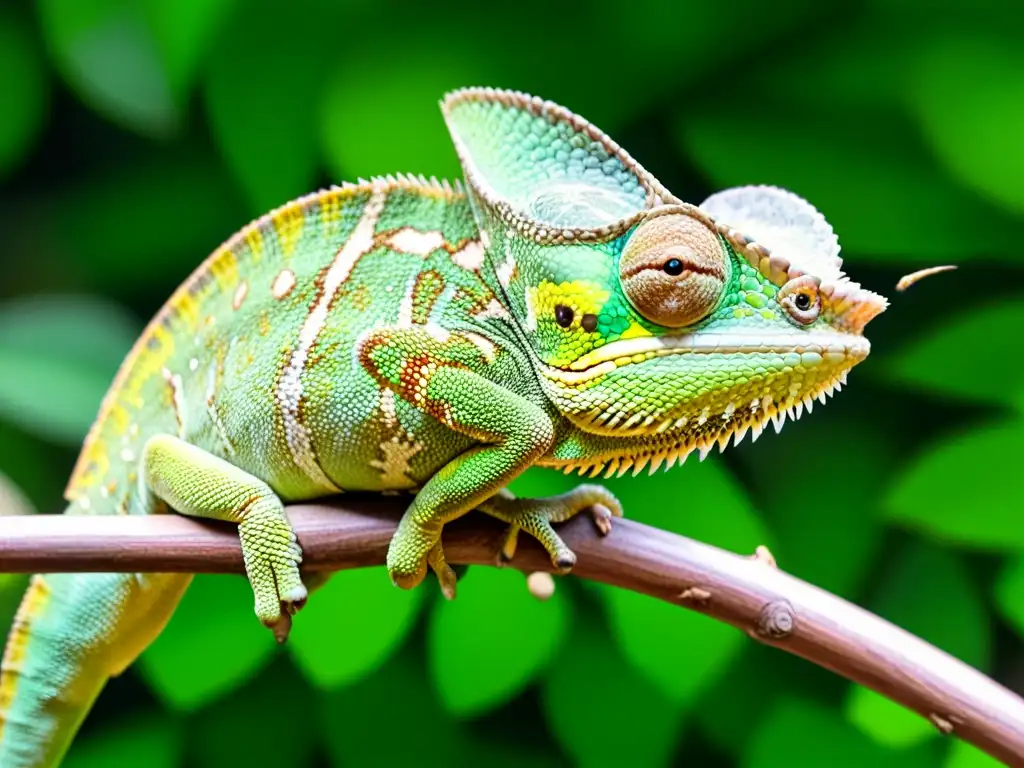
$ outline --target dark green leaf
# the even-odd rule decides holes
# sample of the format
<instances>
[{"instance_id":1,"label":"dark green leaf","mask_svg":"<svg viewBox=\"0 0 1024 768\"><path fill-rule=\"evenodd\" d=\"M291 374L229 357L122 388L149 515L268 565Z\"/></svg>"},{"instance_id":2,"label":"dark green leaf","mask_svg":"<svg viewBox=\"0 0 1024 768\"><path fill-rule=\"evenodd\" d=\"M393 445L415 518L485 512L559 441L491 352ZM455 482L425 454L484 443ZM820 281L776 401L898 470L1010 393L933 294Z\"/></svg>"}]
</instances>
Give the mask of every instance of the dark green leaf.
<instances>
[{"instance_id":1,"label":"dark green leaf","mask_svg":"<svg viewBox=\"0 0 1024 768\"><path fill-rule=\"evenodd\" d=\"M317 701L315 695L303 682L301 675L280 655L271 665L226 698L194 714L190 735L196 746L196 765L202 768L225 768L229 766L287 766L291 768L302 768L312 762L320 741L317 717Z\"/></svg>"},{"instance_id":2,"label":"dark green leaf","mask_svg":"<svg viewBox=\"0 0 1024 768\"><path fill-rule=\"evenodd\" d=\"M744 768L818 768L826 765L832 768L861 768L868 765L878 768L928 768L934 765L927 751L891 750L873 742L837 716L835 712L814 702L788 696L780 700L768 717L764 719L754 733L742 764Z\"/></svg>"},{"instance_id":3,"label":"dark green leaf","mask_svg":"<svg viewBox=\"0 0 1024 768\"><path fill-rule=\"evenodd\" d=\"M72 744L65 759L61 764L62 768L109 768L113 766L127 766L144 765L148 768L176 768L181 764L183 740L181 736L181 723L174 718L165 714L153 714L139 715L130 713L118 718L115 727L109 727L95 734L81 734Z\"/></svg>"},{"instance_id":4,"label":"dark green leaf","mask_svg":"<svg viewBox=\"0 0 1024 768\"><path fill-rule=\"evenodd\" d=\"M104 300L83 296L51 296L21 299L0 304L0 417L46 438L71 446L80 445L121 362L130 349L140 327L118 307Z\"/></svg>"},{"instance_id":5,"label":"dark green leaf","mask_svg":"<svg viewBox=\"0 0 1024 768\"><path fill-rule=\"evenodd\" d=\"M543 706L548 723L565 750L581 768L630 765L655 766L668 765L680 733L681 708L665 696L661 690L627 664L609 639L607 629L577 608L571 636L543 681ZM629 703L616 708L615 721L601 725L601 716L593 707L599 701Z\"/></svg>"},{"instance_id":6,"label":"dark green leaf","mask_svg":"<svg viewBox=\"0 0 1024 768\"><path fill-rule=\"evenodd\" d=\"M312 593L307 605L296 620L288 645L294 659L310 681L321 688L332 688L351 684L377 669L395 651L414 624L427 589L403 590L394 587L383 566L344 571L333 574L327 584Z\"/></svg>"},{"instance_id":7,"label":"dark green leaf","mask_svg":"<svg viewBox=\"0 0 1024 768\"><path fill-rule=\"evenodd\" d=\"M178 131L180 120L179 108L143 8L127 0L43 0L38 4L42 27L50 50L64 77L84 101L107 118L140 132L155 137L167 137Z\"/></svg>"},{"instance_id":8,"label":"dark green leaf","mask_svg":"<svg viewBox=\"0 0 1024 768\"><path fill-rule=\"evenodd\" d=\"M719 107L688 104L679 116L678 129L682 147L708 176L715 188L756 183L783 186L810 200L826 217L838 233L843 251L887 261L898 255L902 263L933 263L937 258L963 260L985 256L1014 257L1005 244L1013 240L1018 225L1011 218L993 210L969 192L949 185L916 136L888 112L859 109L833 111L785 104L774 98L759 103L754 96L744 99L741 110L732 98ZM744 116L757 113L756 131Z\"/></svg>"},{"instance_id":9,"label":"dark green leaf","mask_svg":"<svg viewBox=\"0 0 1024 768\"><path fill-rule=\"evenodd\" d=\"M982 670L988 669L991 650L990 623L984 608L984 602L963 563L955 555L918 541L911 541L890 562L880 582L883 587L875 599L868 603L869 609L903 629L924 639L968 664ZM908 746L935 736L939 733L920 715L897 711L897 705L884 701L876 694L858 685L851 685L845 706L847 717L865 733L881 744L893 746Z\"/></svg>"},{"instance_id":10,"label":"dark green leaf","mask_svg":"<svg viewBox=\"0 0 1024 768\"><path fill-rule=\"evenodd\" d=\"M1024 529L1019 520L1020 491L1014 483L1006 481L1019 471L1019 457L1024 451L1024 421L1017 419L1000 424L978 427L964 433L952 435L920 455L904 471L889 494L885 509L889 519L903 526L923 533L934 540L995 551L1019 550L1024 544Z\"/></svg>"},{"instance_id":11,"label":"dark green leaf","mask_svg":"<svg viewBox=\"0 0 1024 768\"><path fill-rule=\"evenodd\" d=\"M172 709L186 711L195 710L233 690L255 674L271 660L277 647L271 632L262 625L254 614L252 590L246 579L231 575L197 575L165 629L140 658L139 669L152 690ZM301 614L296 617L296 623L301 620Z\"/></svg>"},{"instance_id":12,"label":"dark green leaf","mask_svg":"<svg viewBox=\"0 0 1024 768\"><path fill-rule=\"evenodd\" d=\"M9 10L0 11L0 92L3 96L4 106L3 119L0 119L0 178L16 167L32 144L44 119L48 101L48 87L42 58L32 39L26 24Z\"/></svg>"},{"instance_id":13,"label":"dark green leaf","mask_svg":"<svg viewBox=\"0 0 1024 768\"><path fill-rule=\"evenodd\" d=\"M381 765L383 754L389 763L398 766L430 765L435 766L457 766L488 762L495 757L490 750L474 744L468 730L445 713L426 677L423 662L410 650L394 655L377 673L350 686L324 695L323 733L333 765L339 768L375 768ZM382 717L389 723L389 730L382 730Z\"/></svg>"},{"instance_id":14,"label":"dark green leaf","mask_svg":"<svg viewBox=\"0 0 1024 768\"><path fill-rule=\"evenodd\" d=\"M1001 572L994 586L994 594L996 606L1009 623L1015 628L1020 635L1024 637L1024 556L1016 556L1008 561Z\"/></svg>"},{"instance_id":15,"label":"dark green leaf","mask_svg":"<svg viewBox=\"0 0 1024 768\"><path fill-rule=\"evenodd\" d=\"M613 635L628 660L669 698L680 705L691 702L723 674L746 640L738 630L703 615L666 602L618 588L606 587L600 590L608 608ZM649 477L623 478L605 483L623 503L626 515L642 522L736 552L753 553L758 545L771 543L745 496L726 469L719 463L712 460L703 463L691 462L683 467Z\"/></svg>"},{"instance_id":16,"label":"dark green leaf","mask_svg":"<svg viewBox=\"0 0 1024 768\"><path fill-rule=\"evenodd\" d=\"M994 31L985 36L967 36L955 32L933 41L924 52L912 90L923 131L938 156L956 178L1011 211L1024 214L1024 152L1020 151L1019 137L1024 134L1024 57L1016 35L1001 37Z\"/></svg>"},{"instance_id":17,"label":"dark green leaf","mask_svg":"<svg viewBox=\"0 0 1024 768\"><path fill-rule=\"evenodd\" d=\"M776 544L772 551L783 570L831 592L851 597L872 565L882 533L877 517L881 501L880 489L894 467L894 451L886 434L869 422L839 416L829 410L786 425L780 434L765 435L754 445L742 445L734 454L748 469L756 488L755 498L768 515ZM780 480L779 467L799 467L800 477L813 478L813 486ZM859 488L859 493L832 493L823 498L814 491L819 488ZM815 450L808 447L828 445L838 438L852 450Z\"/></svg>"},{"instance_id":18,"label":"dark green leaf","mask_svg":"<svg viewBox=\"0 0 1024 768\"><path fill-rule=\"evenodd\" d=\"M432 607L428 629L428 650L432 677L444 706L456 716L472 716L493 708L521 691L535 675L545 669L561 646L565 634L568 608L563 590L557 590L548 601L539 601L529 593L523 574L517 571L492 568L476 568L458 583L458 597L453 601L438 600Z\"/></svg>"},{"instance_id":19,"label":"dark green leaf","mask_svg":"<svg viewBox=\"0 0 1024 768\"><path fill-rule=\"evenodd\" d=\"M236 35L243 33L237 25L253 14L252 3L242 15L235 10L241 5L240 0L206 0L187 2L180 0L142 0L145 16L151 30L163 69L172 92L179 95L186 93L195 76L208 58L216 62L230 54L222 48L212 48L217 34L234 15L232 28Z\"/></svg>"},{"instance_id":20,"label":"dark green leaf","mask_svg":"<svg viewBox=\"0 0 1024 768\"><path fill-rule=\"evenodd\" d=\"M353 22L336 13L317 12L310 7L310 0L296 0L289 12L289 34L282 34L281 21L275 2L255 2L225 31L209 69L205 92L211 128L228 166L241 183L253 214L261 214L311 190L317 172L319 153L317 130L318 105L324 82L323 73L337 51L333 29Z\"/></svg>"},{"instance_id":21,"label":"dark green leaf","mask_svg":"<svg viewBox=\"0 0 1024 768\"><path fill-rule=\"evenodd\" d=\"M957 312L934 328L922 326L919 340L891 355L885 363L891 381L971 402L1014 404L1024 390L1024 365L1019 355L1014 352L1020 328L1024 326L1024 300L1001 300L980 308Z\"/></svg>"}]
</instances>

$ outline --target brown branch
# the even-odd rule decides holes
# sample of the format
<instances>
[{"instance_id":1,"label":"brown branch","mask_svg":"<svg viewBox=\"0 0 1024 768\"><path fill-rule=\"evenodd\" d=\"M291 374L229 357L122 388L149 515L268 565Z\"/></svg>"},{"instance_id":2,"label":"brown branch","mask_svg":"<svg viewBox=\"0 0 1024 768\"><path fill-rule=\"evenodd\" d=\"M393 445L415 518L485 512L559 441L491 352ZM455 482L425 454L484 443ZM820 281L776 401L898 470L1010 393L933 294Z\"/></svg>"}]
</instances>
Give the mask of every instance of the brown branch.
<instances>
[{"instance_id":1,"label":"brown branch","mask_svg":"<svg viewBox=\"0 0 1024 768\"><path fill-rule=\"evenodd\" d=\"M980 672L874 615L772 567L769 559L740 556L629 520L616 520L611 535L599 538L591 522L582 516L559 527L565 541L579 556L574 575L639 592L698 611L739 628L753 638L802 657L872 689L918 712L944 733L953 733L1007 764L1024 767L1024 701ZM36 515L24 517L0 517L0 572L115 571L223 573L243 571L239 540L232 526L205 523L173 515L150 517ZM288 511L305 553L304 569L335 570L381 564L402 507L399 499L367 500L353 495L334 505L295 505ZM493 564L502 528L484 515L470 515L446 527L443 541L452 563ZM528 571L551 570L550 562L535 541L523 535L513 566Z\"/></svg>"}]
</instances>

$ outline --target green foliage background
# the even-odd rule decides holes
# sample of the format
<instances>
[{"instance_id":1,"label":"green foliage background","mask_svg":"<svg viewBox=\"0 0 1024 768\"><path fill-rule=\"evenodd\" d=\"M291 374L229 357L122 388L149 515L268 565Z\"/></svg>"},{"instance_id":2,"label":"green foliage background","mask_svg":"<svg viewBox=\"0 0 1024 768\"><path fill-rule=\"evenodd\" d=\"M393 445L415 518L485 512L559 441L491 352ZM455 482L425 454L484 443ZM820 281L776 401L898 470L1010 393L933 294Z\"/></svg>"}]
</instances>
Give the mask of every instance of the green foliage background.
<instances>
[{"instance_id":1,"label":"green foliage background","mask_svg":"<svg viewBox=\"0 0 1024 768\"><path fill-rule=\"evenodd\" d=\"M482 84L521 89L561 102L606 129L678 195L693 202L726 185L773 182L805 195L834 222L853 278L894 298L892 308L870 325L874 351L828 407L761 440L661 475L609 481L632 517L743 553L767 543L786 570L878 612L1019 690L1024 689L1024 500L1019 475L1024 454L1024 260L1024 64L1020 12L1010 0L733 1L595 0L563 9L538 0L503 7L464 1L444 6L412 0L248 0L41 0L0 6L0 463L7 495L19 491L39 511L57 511L75 453L114 371L146 320L196 264L240 226L275 205L324 184L398 171L459 175L436 102L447 88ZM312 599L283 650L253 619L248 585L238 577L199 577L162 637L101 698L67 761L67 766L353 766L386 764L804 766L978 767L995 763L878 696L698 615L629 593L563 579L549 603L529 597L521 574L476 567L467 574L456 603L447 604L429 587L406 594L392 588L381 568L339 574ZM573 480L532 470L513 488L521 493L554 494ZM900 274L946 261L961 268L894 295ZM0 618L8 623L26 579L8 576L0 588Z\"/></svg>"}]
</instances>

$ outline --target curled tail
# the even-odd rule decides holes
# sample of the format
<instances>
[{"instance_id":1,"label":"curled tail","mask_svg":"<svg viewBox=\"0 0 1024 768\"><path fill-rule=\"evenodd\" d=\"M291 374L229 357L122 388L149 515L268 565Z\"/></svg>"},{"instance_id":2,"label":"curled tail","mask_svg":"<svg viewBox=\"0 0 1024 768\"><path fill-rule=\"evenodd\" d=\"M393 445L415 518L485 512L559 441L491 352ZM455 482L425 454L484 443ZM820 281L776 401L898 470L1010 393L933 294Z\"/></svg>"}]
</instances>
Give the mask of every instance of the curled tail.
<instances>
[{"instance_id":1,"label":"curled tail","mask_svg":"<svg viewBox=\"0 0 1024 768\"><path fill-rule=\"evenodd\" d=\"M13 623L0 666L0 765L4 768L53 768L59 765L86 715L108 679L121 673L161 631L191 579L190 575L84 573L34 575Z\"/></svg>"}]
</instances>

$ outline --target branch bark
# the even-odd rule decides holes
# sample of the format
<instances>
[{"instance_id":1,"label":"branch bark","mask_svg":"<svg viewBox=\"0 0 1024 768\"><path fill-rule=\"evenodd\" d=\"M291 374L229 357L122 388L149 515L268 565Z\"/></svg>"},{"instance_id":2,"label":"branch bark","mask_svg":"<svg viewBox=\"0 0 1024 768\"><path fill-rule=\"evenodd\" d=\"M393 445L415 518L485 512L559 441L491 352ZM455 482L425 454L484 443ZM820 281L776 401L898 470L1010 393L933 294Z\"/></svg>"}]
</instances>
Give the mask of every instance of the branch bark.
<instances>
[{"instance_id":1,"label":"branch bark","mask_svg":"<svg viewBox=\"0 0 1024 768\"><path fill-rule=\"evenodd\" d=\"M581 515L558 528L578 557L574 575L642 593L706 614L741 629L754 639L799 656L872 689L921 714L942 732L955 734L1008 765L1024 767L1024 700L978 671L869 612L779 570L766 557L744 557L629 520L615 519L611 535L599 537L590 521ZM111 572L243 573L241 551L235 527L172 515L149 517L37 515L0 518L0 572ZM388 544L404 505L398 499L351 496L332 504L294 505L287 510L304 551L303 570L337 570L383 564ZM450 563L493 564L503 527L483 515L469 515L445 527L444 544ZM513 566L528 572L552 570L546 554L530 537L522 536ZM436 588L432 575L421 588Z\"/></svg>"}]
</instances>

